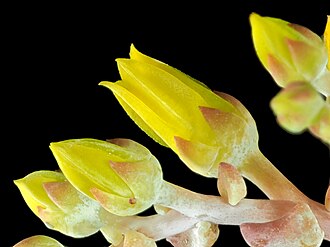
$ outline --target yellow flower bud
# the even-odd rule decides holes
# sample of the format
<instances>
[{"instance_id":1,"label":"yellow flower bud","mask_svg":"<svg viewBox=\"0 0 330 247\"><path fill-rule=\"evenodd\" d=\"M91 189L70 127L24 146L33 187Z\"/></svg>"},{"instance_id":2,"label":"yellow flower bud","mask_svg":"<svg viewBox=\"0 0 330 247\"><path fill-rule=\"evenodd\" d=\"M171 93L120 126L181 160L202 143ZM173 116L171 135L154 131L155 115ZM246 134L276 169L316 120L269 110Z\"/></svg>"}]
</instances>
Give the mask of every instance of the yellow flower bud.
<instances>
[{"instance_id":1,"label":"yellow flower bud","mask_svg":"<svg viewBox=\"0 0 330 247\"><path fill-rule=\"evenodd\" d=\"M85 138L87 139L75 139L51 143L50 147L57 161L59 166L66 177L77 189L87 196L98 201L107 211L117 215L133 215L141 212L152 206L158 195L162 182L162 171L159 163L155 157L143 146L131 140L125 139L114 139L107 141Z\"/></svg>"},{"instance_id":2,"label":"yellow flower bud","mask_svg":"<svg viewBox=\"0 0 330 247\"><path fill-rule=\"evenodd\" d=\"M63 245L56 240L50 237L42 235L37 235L24 239L18 243L13 246L14 247L34 247L38 246L41 247L45 246L50 247L64 247Z\"/></svg>"},{"instance_id":3,"label":"yellow flower bud","mask_svg":"<svg viewBox=\"0 0 330 247\"><path fill-rule=\"evenodd\" d=\"M289 84L298 81L305 81L311 83L321 75L325 70L328 61L327 52L323 41L320 36L305 27L276 18L268 17L263 17L253 12L250 16L250 22L252 30L252 36L255 49L258 57L263 65L268 71L279 86L284 87Z\"/></svg>"},{"instance_id":4,"label":"yellow flower bud","mask_svg":"<svg viewBox=\"0 0 330 247\"><path fill-rule=\"evenodd\" d=\"M102 225L99 214L101 213L102 207L96 202L90 199L79 192L68 182L62 173L50 171L38 171L32 173L21 179L15 180L13 181L19 189L24 199L28 206L45 224L49 228L73 237L85 237L95 233L99 230Z\"/></svg>"},{"instance_id":5,"label":"yellow flower bud","mask_svg":"<svg viewBox=\"0 0 330 247\"><path fill-rule=\"evenodd\" d=\"M217 177L218 164L223 161L239 166L247 153L256 144L257 133L253 118L248 114L244 115L237 105L241 105L236 100L228 96L223 97L212 91L199 81L166 64L141 53L132 45L129 59L116 59L121 79L115 83L105 81L100 83L111 90L123 108L139 127L160 144L171 148L192 171L208 177Z\"/></svg>"},{"instance_id":6,"label":"yellow flower bud","mask_svg":"<svg viewBox=\"0 0 330 247\"><path fill-rule=\"evenodd\" d=\"M321 110L325 103L322 97L313 87L306 83L300 82L296 82L298 83L293 83L288 86L280 91L271 101L270 105L273 111L277 118L279 125L288 131L292 133L300 133L307 129L313 122Z\"/></svg>"}]
</instances>

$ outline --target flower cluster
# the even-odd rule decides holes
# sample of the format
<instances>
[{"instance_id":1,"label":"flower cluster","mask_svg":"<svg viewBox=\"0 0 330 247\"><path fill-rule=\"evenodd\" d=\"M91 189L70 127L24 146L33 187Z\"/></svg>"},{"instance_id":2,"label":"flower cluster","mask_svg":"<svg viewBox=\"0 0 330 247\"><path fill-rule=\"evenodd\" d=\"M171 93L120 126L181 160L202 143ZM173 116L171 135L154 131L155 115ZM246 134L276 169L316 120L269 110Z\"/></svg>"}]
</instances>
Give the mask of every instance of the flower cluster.
<instances>
[{"instance_id":1,"label":"flower cluster","mask_svg":"<svg viewBox=\"0 0 330 247\"><path fill-rule=\"evenodd\" d=\"M160 162L147 148L132 140L120 138L107 140L98 140L90 138L74 139L51 143L50 148L59 166L59 171L37 171L14 181L29 208L49 228L75 238L83 238L100 231L111 246L156 246L157 241L165 239L174 246L207 247L213 246L219 236L219 226L227 224L239 226L244 239L249 246L320 246L324 240L330 242L330 186L325 196L324 204L310 199L290 182L260 151L258 145L258 133L255 121L249 112L239 100L225 93L211 90L205 84L162 62L143 54L131 44L129 58L120 58L116 60L121 79L116 82L101 81L100 85L110 89L122 107L133 121L156 142L172 150L191 171L207 178L216 178L219 195L207 195L196 193L164 180ZM308 129L312 134L326 144L330 144L330 61L329 17L323 40L307 28L278 19L251 13L250 18L253 41L258 58L277 84L281 87L281 91L272 99L270 105L280 125L289 132L297 134ZM48 246L63 247L61 243L47 236L37 235L23 240L14 247ZM246 178L261 189L269 199L247 199ZM155 208L156 214L147 216L138 215L151 207Z\"/></svg>"},{"instance_id":2,"label":"flower cluster","mask_svg":"<svg viewBox=\"0 0 330 247\"><path fill-rule=\"evenodd\" d=\"M289 23L283 20L267 17L262 17L253 12L250 17L252 29L252 35L255 48L260 61L270 74L274 80L282 89L271 101L270 105L277 118L278 122L283 128L292 133L301 133L307 129L313 134L329 145L330 143L330 104L329 100L330 92L330 68L329 55L330 57L329 33L330 26L329 15L327 25L324 35L324 40L310 30L300 25Z\"/></svg>"}]
</instances>

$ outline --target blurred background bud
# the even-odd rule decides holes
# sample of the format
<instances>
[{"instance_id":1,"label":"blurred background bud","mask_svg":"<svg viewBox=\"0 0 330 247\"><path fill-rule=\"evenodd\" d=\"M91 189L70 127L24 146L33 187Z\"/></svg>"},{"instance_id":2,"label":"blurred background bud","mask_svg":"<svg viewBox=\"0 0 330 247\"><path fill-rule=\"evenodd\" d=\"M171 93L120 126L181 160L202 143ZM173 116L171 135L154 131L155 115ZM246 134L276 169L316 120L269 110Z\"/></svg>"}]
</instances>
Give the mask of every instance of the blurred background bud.
<instances>
[{"instance_id":1,"label":"blurred background bud","mask_svg":"<svg viewBox=\"0 0 330 247\"><path fill-rule=\"evenodd\" d=\"M252 36L253 42L258 58L279 86L284 87L292 83L299 81L303 81L311 83L324 72L328 61L328 57L325 45L322 38L307 28L296 24L290 23L281 19L261 16L253 12L250 16L250 22L252 30Z\"/></svg>"},{"instance_id":2,"label":"blurred background bud","mask_svg":"<svg viewBox=\"0 0 330 247\"><path fill-rule=\"evenodd\" d=\"M292 133L300 133L304 131L312 124L315 119L319 114L322 108L325 104L323 97L310 85L306 83L302 82L297 82L290 85L283 89L271 100L270 105L275 115L280 126L281 126L286 130Z\"/></svg>"}]
</instances>

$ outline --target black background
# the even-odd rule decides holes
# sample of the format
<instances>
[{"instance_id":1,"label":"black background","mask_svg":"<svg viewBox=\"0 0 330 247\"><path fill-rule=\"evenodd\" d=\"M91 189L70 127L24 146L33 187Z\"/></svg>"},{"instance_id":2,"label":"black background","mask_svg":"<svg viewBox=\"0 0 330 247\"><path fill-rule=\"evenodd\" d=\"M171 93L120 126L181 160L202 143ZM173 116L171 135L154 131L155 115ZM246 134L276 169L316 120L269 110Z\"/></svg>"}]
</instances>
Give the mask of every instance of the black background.
<instances>
[{"instance_id":1,"label":"black background","mask_svg":"<svg viewBox=\"0 0 330 247\"><path fill-rule=\"evenodd\" d=\"M65 5L30 5L2 6L2 76L1 85L2 137L1 206L2 210L0 246L11 246L29 236L40 234L51 236L67 246L109 246L100 233L84 239L74 239L48 229L27 207L13 181L37 170L54 170L58 168L49 148L49 143L67 139L88 137L102 139L121 137L135 140L146 146L161 162L166 180L195 191L207 194L217 194L216 180L205 178L193 173L181 163L174 153L154 142L131 121L109 90L97 84L102 80L115 81L119 79L115 58L128 56L130 44L134 44L141 52L171 65L205 83L212 89L228 93L236 97L249 109L258 126L260 149L270 161L303 192L316 201L323 202L329 179L329 149L307 132L300 135L291 135L279 127L269 107L269 102L280 89L259 62L253 47L248 17L251 12L279 18L305 26L322 36L326 22L326 15L330 13L328 1L303 1L291 2L242 0L211 4L207 2L183 4L164 2L151 2L147 5L126 3L110 3L100 6L87 4ZM246 246L237 226L220 226L220 236L215 246ZM247 181L249 198L266 198L255 186ZM159 246L171 246L165 240L158 242ZM321 246L329 246L328 242Z\"/></svg>"}]
</instances>

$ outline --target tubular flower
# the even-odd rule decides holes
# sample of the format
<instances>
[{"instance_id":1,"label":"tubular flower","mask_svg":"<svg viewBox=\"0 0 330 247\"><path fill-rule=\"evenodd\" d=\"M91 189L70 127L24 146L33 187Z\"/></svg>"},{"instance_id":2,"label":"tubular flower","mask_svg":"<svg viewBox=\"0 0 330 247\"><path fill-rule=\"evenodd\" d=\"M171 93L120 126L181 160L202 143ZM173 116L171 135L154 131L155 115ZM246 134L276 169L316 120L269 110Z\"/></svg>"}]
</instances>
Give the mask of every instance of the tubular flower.
<instances>
[{"instance_id":1,"label":"tubular flower","mask_svg":"<svg viewBox=\"0 0 330 247\"><path fill-rule=\"evenodd\" d=\"M313 84L318 91L325 94L330 92L322 92L329 88L329 75L324 75L327 71L326 66L328 62L328 57L325 45L321 37L305 27L276 18L268 17L263 17L253 12L250 16L250 22L252 29L252 38L257 55L263 65L272 76L275 81L279 86L284 87L293 82L302 81Z\"/></svg>"},{"instance_id":2,"label":"tubular flower","mask_svg":"<svg viewBox=\"0 0 330 247\"><path fill-rule=\"evenodd\" d=\"M50 147L57 161L59 166L68 180L80 191L87 196L99 202L107 211L120 216L133 215L141 212L150 207L156 199L162 183L162 171L159 163L155 157L143 146L129 139L114 139L107 141L85 138L87 139L74 139L53 143L51 143Z\"/></svg>"},{"instance_id":3,"label":"tubular flower","mask_svg":"<svg viewBox=\"0 0 330 247\"><path fill-rule=\"evenodd\" d=\"M99 230L102 225L101 220L102 207L96 202L90 199L79 192L68 182L62 173L51 171L38 171L32 173L21 179L15 180L14 182L19 189L24 199L28 206L45 224L49 228L73 237L85 237L95 233Z\"/></svg>"},{"instance_id":4,"label":"tubular flower","mask_svg":"<svg viewBox=\"0 0 330 247\"><path fill-rule=\"evenodd\" d=\"M230 96L213 92L202 83L174 68L162 62L142 54L131 44L130 59L116 59L121 79L115 83L103 81L99 84L106 87L112 91L123 108L136 124L157 142L172 149L191 170L204 176L211 177L217 177L218 169L218 164L222 161L239 166L248 152L256 146L258 136L254 121L249 114L242 113L242 108L235 106L240 103Z\"/></svg>"}]
</instances>

